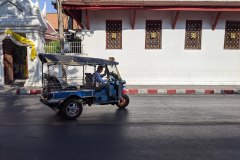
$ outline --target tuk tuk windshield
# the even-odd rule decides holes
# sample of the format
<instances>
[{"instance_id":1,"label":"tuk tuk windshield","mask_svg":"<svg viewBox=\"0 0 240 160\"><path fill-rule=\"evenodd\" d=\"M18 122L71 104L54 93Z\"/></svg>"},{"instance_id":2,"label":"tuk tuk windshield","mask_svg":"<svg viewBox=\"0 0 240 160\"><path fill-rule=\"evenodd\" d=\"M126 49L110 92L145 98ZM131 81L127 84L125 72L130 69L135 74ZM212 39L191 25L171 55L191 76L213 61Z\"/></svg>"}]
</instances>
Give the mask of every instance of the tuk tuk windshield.
<instances>
[{"instance_id":1,"label":"tuk tuk windshield","mask_svg":"<svg viewBox=\"0 0 240 160\"><path fill-rule=\"evenodd\" d=\"M116 65L108 65L107 67L110 75L114 77L116 79L122 80L121 79L121 77Z\"/></svg>"}]
</instances>

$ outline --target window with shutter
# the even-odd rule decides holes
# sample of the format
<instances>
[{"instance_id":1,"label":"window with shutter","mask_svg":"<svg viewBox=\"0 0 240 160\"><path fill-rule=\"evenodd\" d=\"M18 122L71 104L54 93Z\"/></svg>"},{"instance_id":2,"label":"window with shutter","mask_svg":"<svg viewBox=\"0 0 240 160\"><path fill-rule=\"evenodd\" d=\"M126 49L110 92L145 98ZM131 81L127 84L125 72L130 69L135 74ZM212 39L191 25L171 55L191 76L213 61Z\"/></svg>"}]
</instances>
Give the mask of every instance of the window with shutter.
<instances>
[{"instance_id":1,"label":"window with shutter","mask_svg":"<svg viewBox=\"0 0 240 160\"><path fill-rule=\"evenodd\" d=\"M186 23L185 40L185 49L201 49L201 37L202 25L202 21L200 20L187 20Z\"/></svg>"},{"instance_id":2,"label":"window with shutter","mask_svg":"<svg viewBox=\"0 0 240 160\"><path fill-rule=\"evenodd\" d=\"M240 35L240 22L238 21L226 21L225 32L224 49L239 49L240 47L239 43L240 39L239 37Z\"/></svg>"},{"instance_id":3,"label":"window with shutter","mask_svg":"<svg viewBox=\"0 0 240 160\"><path fill-rule=\"evenodd\" d=\"M148 20L146 21L145 36L145 49L161 49L161 35L162 25L162 21L158 20Z\"/></svg>"},{"instance_id":4,"label":"window with shutter","mask_svg":"<svg viewBox=\"0 0 240 160\"><path fill-rule=\"evenodd\" d=\"M106 48L109 49L122 49L122 21L120 20L107 20L106 23Z\"/></svg>"}]
</instances>

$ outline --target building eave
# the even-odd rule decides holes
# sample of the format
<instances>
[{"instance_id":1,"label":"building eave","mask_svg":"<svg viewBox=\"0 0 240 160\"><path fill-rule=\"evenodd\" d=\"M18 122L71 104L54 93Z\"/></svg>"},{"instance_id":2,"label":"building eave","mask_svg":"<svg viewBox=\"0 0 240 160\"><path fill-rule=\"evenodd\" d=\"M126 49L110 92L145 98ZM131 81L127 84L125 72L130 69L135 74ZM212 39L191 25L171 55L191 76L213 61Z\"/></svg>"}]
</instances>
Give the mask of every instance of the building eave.
<instances>
[{"instance_id":1,"label":"building eave","mask_svg":"<svg viewBox=\"0 0 240 160\"><path fill-rule=\"evenodd\" d=\"M64 8L62 9L67 10L73 10L71 9L78 10L157 10L155 11L159 10L180 11L240 11L240 7L204 7L154 7L138 6L140 7L132 6L96 6L85 6L77 5L79 6L70 5L66 5L62 7Z\"/></svg>"},{"instance_id":2,"label":"building eave","mask_svg":"<svg viewBox=\"0 0 240 160\"><path fill-rule=\"evenodd\" d=\"M89 0L89 2L87 3L85 2L84 4L84 0L66 0L63 2L63 6L66 5L71 5L90 6L126 6L131 7L135 6L135 7L139 6L152 7L240 7L240 1L232 0L233 1L219 0L209 0L205 1L195 0L188 1L184 0L116 0L112 1L106 0Z\"/></svg>"}]
</instances>

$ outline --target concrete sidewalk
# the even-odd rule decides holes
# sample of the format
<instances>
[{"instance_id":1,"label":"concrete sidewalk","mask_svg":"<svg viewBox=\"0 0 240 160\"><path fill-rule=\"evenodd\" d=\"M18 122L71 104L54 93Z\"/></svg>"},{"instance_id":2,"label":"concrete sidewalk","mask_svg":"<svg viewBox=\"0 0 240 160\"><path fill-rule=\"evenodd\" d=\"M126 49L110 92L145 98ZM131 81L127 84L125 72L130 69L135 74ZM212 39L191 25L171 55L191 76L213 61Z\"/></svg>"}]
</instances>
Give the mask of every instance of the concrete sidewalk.
<instances>
[{"instance_id":1,"label":"concrete sidewalk","mask_svg":"<svg viewBox=\"0 0 240 160\"><path fill-rule=\"evenodd\" d=\"M13 85L3 85L5 86L0 86L0 94L11 95L17 95L15 94L24 95L39 94L40 94L42 89L43 88L29 87L20 87Z\"/></svg>"},{"instance_id":2,"label":"concrete sidewalk","mask_svg":"<svg viewBox=\"0 0 240 160\"><path fill-rule=\"evenodd\" d=\"M16 94L16 90L18 88L16 86L4 85L5 86L0 86L0 94L4 94L9 95Z\"/></svg>"},{"instance_id":3,"label":"concrete sidewalk","mask_svg":"<svg viewBox=\"0 0 240 160\"><path fill-rule=\"evenodd\" d=\"M189 95L206 94L240 94L240 86L236 85L231 85L233 86L227 85L196 85L145 85L127 85L125 89L125 93L131 95L164 95L185 94ZM12 95L16 94L21 95L31 95L40 94L41 92L41 88L29 87L6 86L0 86L0 94L5 94Z\"/></svg>"}]
</instances>

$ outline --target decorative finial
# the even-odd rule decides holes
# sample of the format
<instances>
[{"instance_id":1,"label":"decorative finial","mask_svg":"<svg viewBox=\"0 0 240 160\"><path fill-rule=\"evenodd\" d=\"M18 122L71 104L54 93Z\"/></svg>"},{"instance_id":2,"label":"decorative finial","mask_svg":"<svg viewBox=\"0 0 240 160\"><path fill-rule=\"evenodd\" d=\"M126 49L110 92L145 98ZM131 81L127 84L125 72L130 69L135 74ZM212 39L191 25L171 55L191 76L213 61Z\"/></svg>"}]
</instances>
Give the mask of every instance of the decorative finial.
<instances>
[{"instance_id":1,"label":"decorative finial","mask_svg":"<svg viewBox=\"0 0 240 160\"><path fill-rule=\"evenodd\" d=\"M46 2L45 0L43 9L41 13L44 19L45 17L46 19Z\"/></svg>"}]
</instances>

